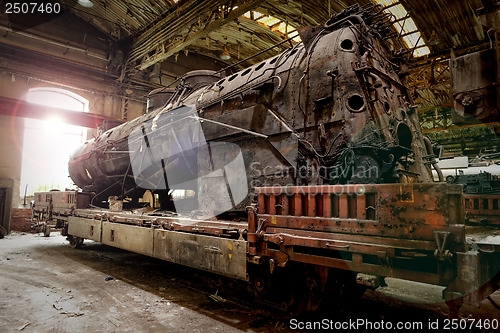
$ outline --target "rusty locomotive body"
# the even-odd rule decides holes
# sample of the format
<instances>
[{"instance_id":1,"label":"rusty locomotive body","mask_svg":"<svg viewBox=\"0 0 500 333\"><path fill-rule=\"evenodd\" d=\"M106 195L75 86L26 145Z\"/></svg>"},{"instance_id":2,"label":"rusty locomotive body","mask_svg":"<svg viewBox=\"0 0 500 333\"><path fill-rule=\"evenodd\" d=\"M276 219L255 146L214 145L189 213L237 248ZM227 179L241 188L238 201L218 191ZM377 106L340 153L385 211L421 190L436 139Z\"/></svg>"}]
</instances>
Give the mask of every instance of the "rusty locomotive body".
<instances>
[{"instance_id":1,"label":"rusty locomotive body","mask_svg":"<svg viewBox=\"0 0 500 333\"><path fill-rule=\"evenodd\" d=\"M142 117L108 131L86 145L71 158L69 167L70 175L77 185L105 200L111 195L141 196L141 191L132 175L133 158L146 160L138 154L130 154L131 134L141 126L146 127L145 135L154 136L153 132L171 126L190 127L191 133L171 130L161 138L164 150L151 149L155 160L163 159L163 167L167 174L183 168L192 173L182 178L196 178L207 171L207 166L189 161L191 156L204 154L199 141L236 143L241 152L248 175L248 187L263 185L301 185L365 183L424 182L431 181L429 166L431 152L425 145L416 114L411 107L412 100L404 81L404 61L383 44L381 36L388 27L381 14L369 9L352 8L334 17L323 27L302 28L303 44L298 44L283 53L230 76L222 77L220 72L200 71L188 73L163 107L153 110ZM165 189L176 188L176 180L170 180ZM201 126L189 122L182 118L197 118ZM202 196L198 196L199 209L204 209ZM179 110L179 106L191 106L193 110ZM243 209L250 202L246 199L239 207ZM199 137L190 137L191 142L185 142L188 135Z\"/></svg>"},{"instance_id":2,"label":"rusty locomotive body","mask_svg":"<svg viewBox=\"0 0 500 333\"><path fill-rule=\"evenodd\" d=\"M132 121L106 131L80 148L70 159L69 169L72 179L86 194L86 208L77 207L56 217L66 223L63 232L74 246L79 246L85 238L139 253L249 281L258 297L273 300L294 311L314 311L326 292L337 296L354 294L366 288L379 286L387 276L446 286L444 297L451 305L466 300L475 304L498 288L500 241L497 229L472 236L465 230L462 186L432 182L431 168L437 168L431 143L423 137L404 78L405 62L402 55L390 51L382 40L390 21L377 6L353 6L334 16L323 26L301 29L302 42L279 55L229 76L207 71L188 73L177 88L160 91L161 106ZM113 202L125 200L137 205L146 190L159 197L159 208L150 214L103 208L112 195ZM194 194L176 200L173 190Z\"/></svg>"}]
</instances>

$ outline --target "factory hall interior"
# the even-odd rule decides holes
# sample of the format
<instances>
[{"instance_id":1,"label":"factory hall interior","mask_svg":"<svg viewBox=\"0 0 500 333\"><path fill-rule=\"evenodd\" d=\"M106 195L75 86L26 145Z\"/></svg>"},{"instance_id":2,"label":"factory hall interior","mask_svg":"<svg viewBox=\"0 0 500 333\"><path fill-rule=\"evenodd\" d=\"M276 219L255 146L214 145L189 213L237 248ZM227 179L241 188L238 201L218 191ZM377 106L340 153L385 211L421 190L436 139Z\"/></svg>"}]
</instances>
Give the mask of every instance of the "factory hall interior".
<instances>
[{"instance_id":1,"label":"factory hall interior","mask_svg":"<svg viewBox=\"0 0 500 333\"><path fill-rule=\"evenodd\" d=\"M411 330L466 330L472 332L500 332L500 0L1 0L0 22L0 332L253 332Z\"/></svg>"}]
</instances>

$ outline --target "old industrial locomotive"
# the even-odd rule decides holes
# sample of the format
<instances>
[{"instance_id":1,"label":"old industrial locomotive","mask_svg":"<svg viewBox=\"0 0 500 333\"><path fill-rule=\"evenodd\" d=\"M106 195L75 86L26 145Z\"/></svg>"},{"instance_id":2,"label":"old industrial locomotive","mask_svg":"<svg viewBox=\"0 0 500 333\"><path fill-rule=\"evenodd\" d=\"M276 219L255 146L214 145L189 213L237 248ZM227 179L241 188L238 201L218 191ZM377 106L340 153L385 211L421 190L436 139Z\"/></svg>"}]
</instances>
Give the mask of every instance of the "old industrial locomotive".
<instances>
[{"instance_id":1,"label":"old industrial locomotive","mask_svg":"<svg viewBox=\"0 0 500 333\"><path fill-rule=\"evenodd\" d=\"M63 233L76 248L86 239L227 276L248 282L258 298L269 300L292 312L316 310L327 292L333 300L381 285L387 276L445 286L444 298L451 305L458 306L464 301L476 304L498 288L499 254L499 236L492 232L471 236L465 231L462 186L432 181L432 167L439 173L431 142L422 135L411 95L404 79L406 65L404 53L391 51L382 38L391 28L391 22L379 5L352 6L333 16L324 25L299 29L302 41L279 55L236 73L197 71L185 74L176 88L167 88L151 93L147 114L106 131L84 144L69 160L69 175L82 191L37 193L35 210L64 223ZM152 213L127 211L115 203L139 207L146 190L159 198L151 203L156 210ZM174 196L175 190L183 190L183 196Z\"/></svg>"},{"instance_id":2,"label":"old industrial locomotive","mask_svg":"<svg viewBox=\"0 0 500 333\"><path fill-rule=\"evenodd\" d=\"M165 194L169 189L178 188L180 178L185 187L188 179L198 180L189 184L197 194L200 210L209 209L203 187L218 187L204 177L212 166L205 165L205 143L220 142L234 143L241 151L248 182L238 186L344 184L371 183L411 183L431 181L430 164L433 160L431 147L425 145L416 114L411 107L412 98L403 79L405 63L402 57L389 50L381 38L391 24L379 9L353 7L334 16L323 26L299 29L303 42L272 58L226 77L220 72L196 71L186 74L177 89L157 90L152 98L165 99L163 104L156 101L158 107L138 119L107 131L85 145L72 156L69 166L70 175L76 184L86 191L94 192L97 198L94 202L106 201L109 195L139 197L145 188ZM158 168L142 175L141 187L137 185L137 175L132 165L146 162ZM162 147L146 148L148 136ZM169 180L158 187L157 179L164 172ZM251 192L238 208L244 209L250 202ZM136 133L141 126L145 127L145 133ZM151 161L147 155L153 153Z\"/></svg>"}]
</instances>

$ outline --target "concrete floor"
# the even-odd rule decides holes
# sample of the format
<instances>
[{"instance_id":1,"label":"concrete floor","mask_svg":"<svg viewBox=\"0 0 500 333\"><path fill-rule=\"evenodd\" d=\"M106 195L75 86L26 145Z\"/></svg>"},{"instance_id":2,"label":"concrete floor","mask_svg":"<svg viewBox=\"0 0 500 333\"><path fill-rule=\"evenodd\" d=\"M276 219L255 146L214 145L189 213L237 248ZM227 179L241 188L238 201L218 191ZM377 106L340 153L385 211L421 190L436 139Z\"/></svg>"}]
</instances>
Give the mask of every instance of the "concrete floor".
<instances>
[{"instance_id":1,"label":"concrete floor","mask_svg":"<svg viewBox=\"0 0 500 333\"><path fill-rule=\"evenodd\" d=\"M292 332L304 318L293 324L288 317L252 303L244 296L245 288L236 281L95 243L87 241L82 249L73 249L58 232L54 232L47 239L41 235L12 233L0 241L0 332L227 332ZM391 279L387 279L389 286L368 292L357 303L332 311L327 309L306 320L310 322L323 322L327 318L330 325L363 319L377 326L382 322L421 322L425 328L432 322L438 321L441 326L445 324L447 308L441 301L441 287L432 286ZM460 316L477 320L500 319L500 311L486 299L479 308L463 306ZM496 304L500 304L500 292L491 295ZM227 299L224 303L218 297L209 297L216 294Z\"/></svg>"}]
</instances>

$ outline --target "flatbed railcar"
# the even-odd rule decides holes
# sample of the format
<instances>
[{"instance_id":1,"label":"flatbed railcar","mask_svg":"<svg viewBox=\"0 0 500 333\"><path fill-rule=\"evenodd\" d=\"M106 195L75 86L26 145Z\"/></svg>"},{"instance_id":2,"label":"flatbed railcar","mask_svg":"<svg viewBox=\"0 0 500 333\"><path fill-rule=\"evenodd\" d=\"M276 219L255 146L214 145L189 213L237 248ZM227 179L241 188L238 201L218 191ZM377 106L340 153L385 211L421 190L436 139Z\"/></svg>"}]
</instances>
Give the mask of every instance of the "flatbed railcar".
<instances>
[{"instance_id":1,"label":"flatbed railcar","mask_svg":"<svg viewBox=\"0 0 500 333\"><path fill-rule=\"evenodd\" d=\"M85 239L99 242L107 245L249 282L259 298L278 304L286 310L295 312L314 311L325 295L358 295L368 288L376 288L384 283L383 278L390 277L444 286L443 299L455 310L464 302L476 305L499 288L500 254L500 227L466 227L464 220L463 196L460 185L439 184L425 184L336 185L256 188L257 202L248 206L248 221L208 220L175 214L168 216L156 213L116 212L100 208L77 208L80 203L68 202L69 214L61 214L58 218L64 221L63 235L67 235L73 247L80 247ZM89 198L76 192L58 192L65 198L74 197L88 204Z\"/></svg>"}]
</instances>

